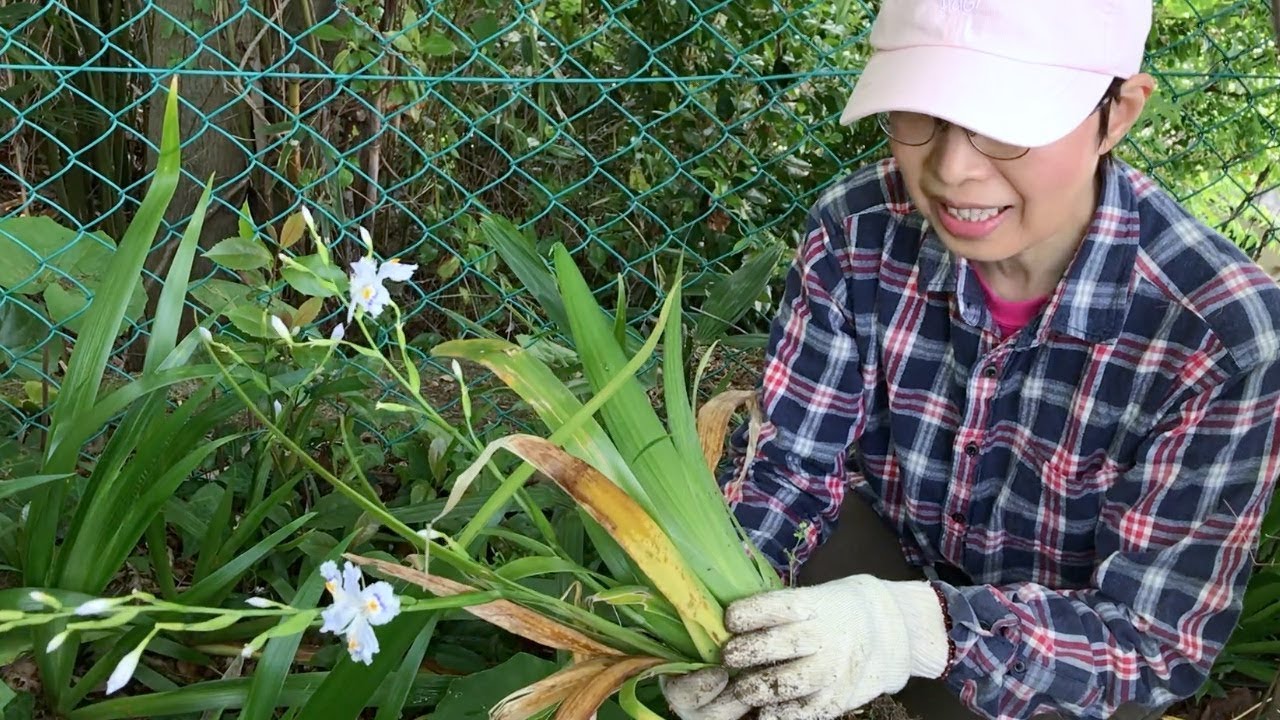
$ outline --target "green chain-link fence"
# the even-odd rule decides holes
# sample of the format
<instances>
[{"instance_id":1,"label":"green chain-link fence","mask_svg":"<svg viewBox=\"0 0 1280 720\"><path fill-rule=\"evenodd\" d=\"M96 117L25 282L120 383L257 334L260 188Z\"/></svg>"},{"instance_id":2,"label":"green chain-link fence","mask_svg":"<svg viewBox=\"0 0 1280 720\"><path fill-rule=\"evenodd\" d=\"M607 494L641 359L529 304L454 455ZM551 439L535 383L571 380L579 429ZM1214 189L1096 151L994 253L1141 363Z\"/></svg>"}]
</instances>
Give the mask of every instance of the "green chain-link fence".
<instances>
[{"instance_id":1,"label":"green chain-link fence","mask_svg":"<svg viewBox=\"0 0 1280 720\"><path fill-rule=\"evenodd\" d=\"M176 72L182 94L185 180L121 341L117 371L125 375L147 329L146 301L205 179L214 176L216 204L205 230L209 242L236 235L242 222L272 238L301 202L317 211L342 263L359 256L356 227L371 228L378 253L421 265L418 281L397 290L418 348L461 333L469 322L502 335L539 333L541 310L480 237L474 220L482 212L498 212L531 231L542 247L564 241L606 299L623 283L639 324L682 257L694 303L712 282L760 251L792 247L807 207L836 177L885 151L882 138L869 123L846 129L835 122L866 55L865 37L878 3L852 0L810 2L679 0L377 0L53 0L40 3L0 1L0 291L0 427L11 437L39 428L46 380L55 388L85 302L99 283L129 280L101 277L104 250L126 225L146 186L165 88ZM1200 215L1252 251L1272 239L1275 230L1280 84L1270 10L1266 1L1157 0L1147 66L1159 78L1158 94L1121 155L1148 171ZM247 277L206 265L192 307L203 308ZM773 298L767 291L736 331L763 332Z\"/></svg>"}]
</instances>

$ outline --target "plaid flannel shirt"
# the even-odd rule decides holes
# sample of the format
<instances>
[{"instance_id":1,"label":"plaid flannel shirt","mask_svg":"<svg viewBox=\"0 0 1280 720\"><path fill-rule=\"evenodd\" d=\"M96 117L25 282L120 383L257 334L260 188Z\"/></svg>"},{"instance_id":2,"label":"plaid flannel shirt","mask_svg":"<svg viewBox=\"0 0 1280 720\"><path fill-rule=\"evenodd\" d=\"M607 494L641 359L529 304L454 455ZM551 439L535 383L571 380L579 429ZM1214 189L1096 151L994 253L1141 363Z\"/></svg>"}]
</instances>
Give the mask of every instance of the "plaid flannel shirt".
<instances>
[{"instance_id":1,"label":"plaid flannel shirt","mask_svg":"<svg viewBox=\"0 0 1280 720\"><path fill-rule=\"evenodd\" d=\"M943 597L953 652L945 679L967 706L990 718L1024 718L1052 709L1079 717L1106 718L1122 703L1166 704L1197 691L1237 621L1262 518L1269 503L1280 455L1280 288L1235 246L1191 217L1147 178L1117 159L1104 163L1100 202L1087 235L1040 317L1007 339L998 336L970 264L948 253L912 206L893 160L884 160L841 180L814 205L772 328L759 394L764 420L755 458L738 482L746 436L741 427L732 437L734 464L722 475L726 497L753 540L787 576L830 533L848 482L896 529L911 563L961 568L974 584L933 583Z\"/></svg>"}]
</instances>

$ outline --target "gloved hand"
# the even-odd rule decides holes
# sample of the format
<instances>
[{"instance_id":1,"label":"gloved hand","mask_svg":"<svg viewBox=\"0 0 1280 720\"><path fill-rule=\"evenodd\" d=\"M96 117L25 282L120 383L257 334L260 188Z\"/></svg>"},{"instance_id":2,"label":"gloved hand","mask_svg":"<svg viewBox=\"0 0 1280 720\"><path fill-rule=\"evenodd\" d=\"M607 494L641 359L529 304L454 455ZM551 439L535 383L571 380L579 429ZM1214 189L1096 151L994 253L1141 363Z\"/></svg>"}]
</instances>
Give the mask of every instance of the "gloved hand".
<instances>
[{"instance_id":1,"label":"gloved hand","mask_svg":"<svg viewBox=\"0 0 1280 720\"><path fill-rule=\"evenodd\" d=\"M932 587L925 581L889 582L864 574L814 586L776 591L741 600L727 608L724 624L735 635L723 647L724 666L743 671L730 683L723 669L706 670L666 682L663 687L669 703L682 720L736 720L754 708L760 708L759 720L829 720L862 706L879 696L898 692L911 676L937 678L944 672L948 658L948 643L941 605Z\"/></svg>"},{"instance_id":2,"label":"gloved hand","mask_svg":"<svg viewBox=\"0 0 1280 720\"><path fill-rule=\"evenodd\" d=\"M737 699L732 690L728 688L729 676L725 669L717 667L703 669L686 675L672 677L660 676L659 683L665 697L673 712L682 720L738 720L754 708Z\"/></svg>"}]
</instances>

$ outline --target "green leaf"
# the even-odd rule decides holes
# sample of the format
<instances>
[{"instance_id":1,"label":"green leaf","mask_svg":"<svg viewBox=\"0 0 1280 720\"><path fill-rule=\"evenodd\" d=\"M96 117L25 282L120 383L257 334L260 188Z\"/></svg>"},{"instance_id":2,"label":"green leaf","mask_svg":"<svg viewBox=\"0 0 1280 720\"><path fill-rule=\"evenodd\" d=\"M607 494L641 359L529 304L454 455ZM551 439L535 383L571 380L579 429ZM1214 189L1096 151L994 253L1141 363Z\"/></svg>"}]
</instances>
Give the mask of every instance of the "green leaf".
<instances>
[{"instance_id":1,"label":"green leaf","mask_svg":"<svg viewBox=\"0 0 1280 720\"><path fill-rule=\"evenodd\" d=\"M436 269L436 275L441 279L446 280L453 277L461 268L461 260L458 255L453 254L446 260L438 265Z\"/></svg>"},{"instance_id":2,"label":"green leaf","mask_svg":"<svg viewBox=\"0 0 1280 720\"><path fill-rule=\"evenodd\" d=\"M269 338L273 339L278 337L270 322L271 315L261 306L247 302L242 304L238 304L224 311L224 314L234 327L238 330L253 338L265 339Z\"/></svg>"},{"instance_id":3,"label":"green leaf","mask_svg":"<svg viewBox=\"0 0 1280 720\"><path fill-rule=\"evenodd\" d=\"M38 475L8 480L0 480L0 499L52 482L70 477L73 474L59 474L55 475Z\"/></svg>"},{"instance_id":4,"label":"green leaf","mask_svg":"<svg viewBox=\"0 0 1280 720\"><path fill-rule=\"evenodd\" d=\"M442 343L432 349L432 356L465 360L481 364L496 375L508 387L519 395L551 430L555 431L582 409L583 405L551 369L531 352L503 340L469 339ZM594 419L588 418L563 440L562 446L566 452L587 462L626 490L630 496L652 513L653 507L644 488L636 479L632 470L608 434Z\"/></svg>"},{"instance_id":5,"label":"green leaf","mask_svg":"<svg viewBox=\"0 0 1280 720\"><path fill-rule=\"evenodd\" d=\"M651 356L657 346L661 330L673 303L668 301L663 304L655 330L631 359L621 365L617 373L606 382L590 400L552 432L547 441L560 446L597 412L601 410L634 380L635 374ZM458 536L457 543L466 548L476 539L478 532L488 525L506 506L532 472L532 465L525 463L504 478L496 490L490 494L478 513L471 518ZM451 501L455 499L459 489L465 489L464 485L456 484L450 496Z\"/></svg>"},{"instance_id":6,"label":"green leaf","mask_svg":"<svg viewBox=\"0 0 1280 720\"><path fill-rule=\"evenodd\" d=\"M240 556L222 566L212 574L189 589L180 596L179 601L188 605L199 605L208 603L216 596L228 590L241 575L249 570L272 550L314 517L316 513L308 513L299 517L262 540Z\"/></svg>"},{"instance_id":7,"label":"green leaf","mask_svg":"<svg viewBox=\"0 0 1280 720\"><path fill-rule=\"evenodd\" d=\"M22 656L31 653L33 649L32 634L24 629L13 631L0 635L0 667L8 666Z\"/></svg>"},{"instance_id":8,"label":"green leaf","mask_svg":"<svg viewBox=\"0 0 1280 720\"><path fill-rule=\"evenodd\" d=\"M264 267L272 263L272 256L269 250L256 238L233 237L222 240L203 254L208 259L213 261L226 268L234 270L252 270Z\"/></svg>"},{"instance_id":9,"label":"green leaf","mask_svg":"<svg viewBox=\"0 0 1280 720\"><path fill-rule=\"evenodd\" d=\"M33 2L16 2L0 8L0 26L12 28L16 26L35 14L41 9L41 5Z\"/></svg>"},{"instance_id":10,"label":"green leaf","mask_svg":"<svg viewBox=\"0 0 1280 720\"><path fill-rule=\"evenodd\" d=\"M325 264L323 258L316 254L292 258L298 263L307 269L306 271L286 265L282 268L281 273L286 282L299 292L307 296L323 298L335 296L347 286L347 276L339 267ZM321 280L326 280L335 286L336 290L327 287Z\"/></svg>"},{"instance_id":11,"label":"green leaf","mask_svg":"<svg viewBox=\"0 0 1280 720\"><path fill-rule=\"evenodd\" d=\"M555 663L524 653L519 653L492 669L459 678L452 683L432 715L432 720L483 720L494 706L509 694L549 676L559 668Z\"/></svg>"},{"instance_id":12,"label":"green leaf","mask_svg":"<svg viewBox=\"0 0 1280 720\"><path fill-rule=\"evenodd\" d=\"M257 235L255 224L247 199L242 205L238 214L237 219L238 236L243 239L248 240L254 240Z\"/></svg>"},{"instance_id":13,"label":"green leaf","mask_svg":"<svg viewBox=\"0 0 1280 720\"><path fill-rule=\"evenodd\" d=\"M32 720L35 716L35 697L29 692L18 693L12 690L8 685L0 683L0 720Z\"/></svg>"},{"instance_id":14,"label":"green leaf","mask_svg":"<svg viewBox=\"0 0 1280 720\"><path fill-rule=\"evenodd\" d=\"M196 564L191 576L192 582L197 582L205 577L217 560L219 547L223 533L227 530L232 521L231 516L236 492L231 483L223 485L220 500L208 522L198 548Z\"/></svg>"},{"instance_id":15,"label":"green leaf","mask_svg":"<svg viewBox=\"0 0 1280 720\"><path fill-rule=\"evenodd\" d=\"M62 326L75 333L79 334L83 326L84 317L80 314L87 308L90 299L77 288L69 289L58 283L50 283L45 289L43 296L46 308L50 317L56 325Z\"/></svg>"},{"instance_id":16,"label":"green leaf","mask_svg":"<svg viewBox=\"0 0 1280 720\"><path fill-rule=\"evenodd\" d=\"M421 52L428 56L444 56L452 54L456 49L455 43L446 36L437 32L433 32L422 40Z\"/></svg>"},{"instance_id":17,"label":"green leaf","mask_svg":"<svg viewBox=\"0 0 1280 720\"><path fill-rule=\"evenodd\" d=\"M546 314L560 328L568 328L568 319L553 275L542 258L538 256L533 243L510 221L498 215L486 215L479 224L480 231Z\"/></svg>"},{"instance_id":18,"label":"green leaf","mask_svg":"<svg viewBox=\"0 0 1280 720\"><path fill-rule=\"evenodd\" d=\"M380 707L374 720L397 720L403 716L403 709L409 698L414 680L436 630L437 625L442 613L436 612L431 614L429 621L419 633L399 667L382 686L387 699Z\"/></svg>"},{"instance_id":19,"label":"green leaf","mask_svg":"<svg viewBox=\"0 0 1280 720\"><path fill-rule=\"evenodd\" d=\"M783 251L782 245L774 245L750 258L736 271L715 284L708 290L708 300L704 303L694 331L694 337L697 342L707 344L717 339L749 310L767 287Z\"/></svg>"},{"instance_id":20,"label":"green leaf","mask_svg":"<svg viewBox=\"0 0 1280 720\"><path fill-rule=\"evenodd\" d=\"M95 402L106 366L112 352L116 333L125 316L130 298L179 181L181 156L177 76L173 77L165 108L157 162L150 186L103 275L114 281L104 283L92 301L86 317L85 328L77 340L50 420L51 440L42 469L43 475L73 472L81 448L54 444L53 439L68 426L74 427ZM32 502L26 536L24 578L28 584L46 585L54 564L54 548L66 490L62 483L51 483L49 492ZM57 705L69 683L74 661L74 648L69 645L52 654L38 653L37 658L47 696ZM37 644L48 641L50 627L35 633Z\"/></svg>"},{"instance_id":21,"label":"green leaf","mask_svg":"<svg viewBox=\"0 0 1280 720\"><path fill-rule=\"evenodd\" d=\"M766 349L769 339L769 335L765 333L746 333L748 334L735 335L729 336L723 339L720 344L725 347L738 349L751 350L762 350Z\"/></svg>"},{"instance_id":22,"label":"green leaf","mask_svg":"<svg viewBox=\"0 0 1280 720\"><path fill-rule=\"evenodd\" d=\"M212 198L213 178L211 175L199 200L186 230L173 256L156 309L156 315L150 331L144 365L144 371L155 371L160 364L176 348L178 331L190 281L190 273L206 214Z\"/></svg>"},{"instance_id":23,"label":"green leaf","mask_svg":"<svg viewBox=\"0 0 1280 720\"><path fill-rule=\"evenodd\" d=\"M91 234L67 228L46 216L15 216L0 219L0 289L23 294L36 294L56 278L70 278L89 285L97 284L92 280L101 277L116 245L108 236L100 232Z\"/></svg>"},{"instance_id":24,"label":"green leaf","mask_svg":"<svg viewBox=\"0 0 1280 720\"><path fill-rule=\"evenodd\" d=\"M493 39L501 30L499 23L495 15L491 12L487 12L480 15L475 22L472 23L469 29L469 33L478 45Z\"/></svg>"},{"instance_id":25,"label":"green leaf","mask_svg":"<svg viewBox=\"0 0 1280 720\"><path fill-rule=\"evenodd\" d=\"M373 698L388 676L403 664L405 655L419 634L425 631L435 613L427 612L403 613L389 623L376 629L381 648L369 666L353 661L345 654L320 687L316 689L294 720L331 720L335 718L356 718L361 710L371 705Z\"/></svg>"},{"instance_id":26,"label":"green leaf","mask_svg":"<svg viewBox=\"0 0 1280 720\"><path fill-rule=\"evenodd\" d=\"M68 714L68 720L126 720L131 718L173 716L202 712L212 709L233 709L241 707L245 701L251 684L250 677L197 683L172 691L115 698L80 708ZM298 706L307 702L333 673L311 672L290 675L285 681L283 690L278 701L278 707ZM410 696L410 703L416 706L430 706L436 704L453 678L429 673L419 673L415 678ZM386 693L378 692L370 696L367 706L372 707L382 705ZM356 717L358 711L354 714L321 716L328 720L343 717Z\"/></svg>"},{"instance_id":27,"label":"green leaf","mask_svg":"<svg viewBox=\"0 0 1280 720\"><path fill-rule=\"evenodd\" d=\"M750 555L741 551L743 538L734 526L724 498L701 457L700 449L691 457L684 442L674 442L659 419L642 385L633 376L603 405L600 412L610 436L652 502L651 515L661 524L684 557L703 560L693 564L698 577L722 607L733 601L759 592L774 584L775 578L762 578ZM569 317L575 346L582 358L585 373L597 394L619 374L628 361L612 336L612 328L566 248L558 243L555 249L556 268ZM676 319L680 293L677 282L668 300ZM668 340L667 352L672 352L670 329L676 320L668 316L665 327ZM678 416L686 411L682 402L676 410L677 425L671 429L682 433ZM674 367L663 375L682 374L684 369Z\"/></svg>"},{"instance_id":28,"label":"green leaf","mask_svg":"<svg viewBox=\"0 0 1280 720\"><path fill-rule=\"evenodd\" d=\"M53 426L72 423L94 402L113 343L114 333L124 318L133 282L112 282L95 296L88 313L87 331L78 338L52 418ZM140 273L178 182L180 166L180 141L178 123L177 81L175 77L167 102L160 155L152 183L119 248L112 258L107 274L111 278L137 278ZM50 449L52 471L66 471L70 469L55 467L74 461L74 454L80 452L78 447L71 450L64 448ZM49 521L42 517L31 524L39 529L32 533L36 537L48 534L43 525ZM49 567L46 556L30 570L42 573ZM37 555L46 555L47 551L37 551ZM53 458L54 451L62 453Z\"/></svg>"},{"instance_id":29,"label":"green leaf","mask_svg":"<svg viewBox=\"0 0 1280 720\"><path fill-rule=\"evenodd\" d=\"M511 580L521 580L535 576L562 573L575 575L590 576L594 575L577 563L563 558L553 557L521 557L506 563L496 569L497 574Z\"/></svg>"},{"instance_id":30,"label":"green leaf","mask_svg":"<svg viewBox=\"0 0 1280 720\"><path fill-rule=\"evenodd\" d=\"M664 405L670 437L679 457L686 461L688 475L696 477L710 474L706 469L692 403L685 381L685 369L680 305L676 301L666 325L663 348L663 367ZM712 477L712 493L701 493L702 498L713 495L709 502L719 502L721 494ZM698 498L699 494L691 493L687 497Z\"/></svg>"},{"instance_id":31,"label":"green leaf","mask_svg":"<svg viewBox=\"0 0 1280 720\"><path fill-rule=\"evenodd\" d=\"M311 30L310 34L323 42L331 42L347 40L349 33L342 28L337 27L331 23L326 23L315 27Z\"/></svg>"},{"instance_id":32,"label":"green leaf","mask_svg":"<svg viewBox=\"0 0 1280 720\"><path fill-rule=\"evenodd\" d=\"M617 283L617 295L615 305L613 337L615 342L621 347L625 347L627 325L626 318L628 308L626 302L626 284L619 279Z\"/></svg>"},{"instance_id":33,"label":"green leaf","mask_svg":"<svg viewBox=\"0 0 1280 720\"><path fill-rule=\"evenodd\" d=\"M1269 655L1280 654L1280 640L1269 640L1267 641L1253 642L1236 644L1231 647L1232 652L1239 655Z\"/></svg>"},{"instance_id":34,"label":"green leaf","mask_svg":"<svg viewBox=\"0 0 1280 720\"><path fill-rule=\"evenodd\" d=\"M59 282L52 282L44 289L43 298L50 317L56 324L77 335L82 333L88 318L86 310L91 300L80 287L72 286L68 287ZM144 310L146 298L139 283L129 299L125 312L124 319L116 333L117 337L134 323Z\"/></svg>"},{"instance_id":35,"label":"green leaf","mask_svg":"<svg viewBox=\"0 0 1280 720\"><path fill-rule=\"evenodd\" d=\"M663 720L661 716L654 712L637 699L636 688L641 678L637 676L627 681L619 691L619 702L623 710L633 720Z\"/></svg>"},{"instance_id":36,"label":"green leaf","mask_svg":"<svg viewBox=\"0 0 1280 720\"><path fill-rule=\"evenodd\" d=\"M273 510L294 497L293 489L306 475L302 472L295 472L262 501L254 503L246 514L240 519L230 537L218 551L218 557L228 557L237 552L257 531ZM313 523L313 529L317 529Z\"/></svg>"},{"instance_id":37,"label":"green leaf","mask_svg":"<svg viewBox=\"0 0 1280 720\"><path fill-rule=\"evenodd\" d=\"M0 349L0 363L7 361L10 355L21 357L29 352L49 335L51 324L25 302L14 295L6 296L0 293Z\"/></svg>"},{"instance_id":38,"label":"green leaf","mask_svg":"<svg viewBox=\"0 0 1280 720\"><path fill-rule=\"evenodd\" d=\"M319 516L312 527L317 530L334 530L342 528L357 520L360 510L339 494L330 494L320 498L316 506ZM443 497L423 503L390 509L392 515L406 524L413 525L426 523L442 511L446 502ZM539 505L545 509L564 505L568 502L558 490L539 485L530 488L530 494L536 498ZM482 496L469 496L462 499L454 509L454 517L464 518L474 516L486 500ZM439 523L442 530L447 523L447 518Z\"/></svg>"},{"instance_id":39,"label":"green leaf","mask_svg":"<svg viewBox=\"0 0 1280 720\"><path fill-rule=\"evenodd\" d=\"M204 365L169 369L144 375L110 392L91 409L74 428L62 428L65 432L58 436L58 440L77 447L83 446L90 436L94 435L117 415L138 400L152 393L180 383L206 379L218 374L215 366Z\"/></svg>"},{"instance_id":40,"label":"green leaf","mask_svg":"<svg viewBox=\"0 0 1280 720\"><path fill-rule=\"evenodd\" d=\"M154 576L162 597L166 600L170 601L174 600L177 594L173 571L173 559L169 553L167 527L163 513L154 516L146 528L145 541Z\"/></svg>"},{"instance_id":41,"label":"green leaf","mask_svg":"<svg viewBox=\"0 0 1280 720\"><path fill-rule=\"evenodd\" d=\"M191 297L214 313L223 312L225 308L231 305L248 302L256 295L256 291L248 286L241 283L216 279L206 279L190 290Z\"/></svg>"},{"instance_id":42,"label":"green leaf","mask_svg":"<svg viewBox=\"0 0 1280 720\"><path fill-rule=\"evenodd\" d=\"M203 384L182 404L166 412L167 398L157 392L131 408L109 439L84 487L55 568L58 586L99 593L126 560L154 517L159 514L178 485L211 453L238 436L232 435L206 442L206 436L238 408L234 398L223 397L212 403L206 402L213 386Z\"/></svg>"}]
</instances>

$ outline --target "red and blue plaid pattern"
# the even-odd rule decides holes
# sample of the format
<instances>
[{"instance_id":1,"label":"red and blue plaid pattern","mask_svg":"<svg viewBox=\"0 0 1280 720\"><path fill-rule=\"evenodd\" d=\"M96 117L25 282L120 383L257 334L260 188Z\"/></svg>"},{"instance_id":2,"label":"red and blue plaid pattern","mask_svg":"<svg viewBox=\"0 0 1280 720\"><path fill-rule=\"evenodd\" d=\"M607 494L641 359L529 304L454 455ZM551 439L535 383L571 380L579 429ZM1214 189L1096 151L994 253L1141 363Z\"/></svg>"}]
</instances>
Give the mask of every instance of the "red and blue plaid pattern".
<instances>
[{"instance_id":1,"label":"red and blue plaid pattern","mask_svg":"<svg viewBox=\"0 0 1280 720\"><path fill-rule=\"evenodd\" d=\"M1254 547L1280 464L1280 288L1236 247L1194 219L1144 176L1118 160L1104 164L1101 197L1091 228L1042 315L1014 336L998 336L970 264L947 253L910 202L895 164L888 159L842 180L814 206L774 323L760 390L765 422L755 459L742 484L725 472L725 493L754 542L785 572L802 562L832 529L848 483L865 496L900 534L907 557L916 564L959 568L974 584L937 583L947 603L955 655L946 680L971 708L991 718L1025 718L1049 709L1087 718L1106 718L1122 703L1164 704L1197 691L1238 618ZM742 430L732 438L738 465L746 443Z\"/></svg>"}]
</instances>

